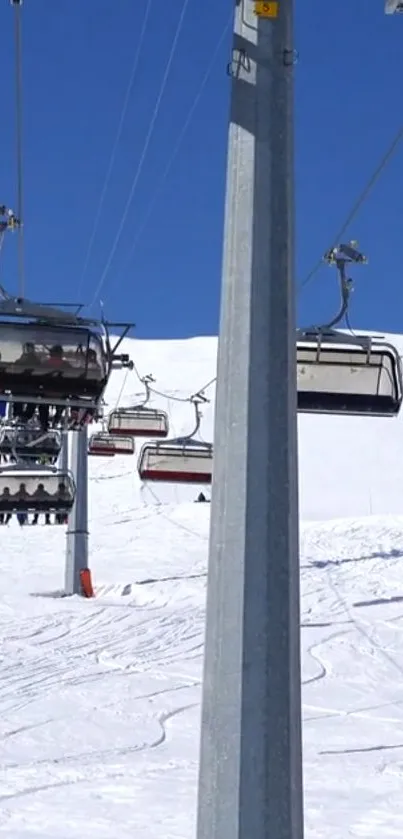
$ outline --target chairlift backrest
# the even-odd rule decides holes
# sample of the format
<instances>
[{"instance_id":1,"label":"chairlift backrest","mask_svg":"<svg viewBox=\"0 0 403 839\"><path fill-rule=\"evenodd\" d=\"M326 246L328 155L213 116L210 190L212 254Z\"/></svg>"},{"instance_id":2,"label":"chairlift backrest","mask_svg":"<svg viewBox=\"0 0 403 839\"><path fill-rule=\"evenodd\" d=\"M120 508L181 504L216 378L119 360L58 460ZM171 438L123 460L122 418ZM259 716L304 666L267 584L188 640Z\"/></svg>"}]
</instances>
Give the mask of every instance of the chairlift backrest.
<instances>
[{"instance_id":1,"label":"chairlift backrest","mask_svg":"<svg viewBox=\"0 0 403 839\"><path fill-rule=\"evenodd\" d=\"M106 456L112 457L116 455L133 455L135 450L135 443L134 438L126 436L112 435L105 432L100 432L92 435L89 441L88 453L91 455Z\"/></svg>"},{"instance_id":2,"label":"chairlift backrest","mask_svg":"<svg viewBox=\"0 0 403 839\"><path fill-rule=\"evenodd\" d=\"M140 478L144 481L177 483L182 484L211 484L212 480L213 454L213 448L212 444L202 443L198 444L193 441L188 445L174 441L167 443L146 443L141 450L138 463L138 470Z\"/></svg>"},{"instance_id":3,"label":"chairlift backrest","mask_svg":"<svg viewBox=\"0 0 403 839\"><path fill-rule=\"evenodd\" d=\"M167 436L169 429L169 424L168 415L163 411L140 407L135 407L131 408L121 408L111 412L108 418L108 429L111 433L123 436L126 435L131 435L135 437L149 437L162 438Z\"/></svg>"},{"instance_id":4,"label":"chairlift backrest","mask_svg":"<svg viewBox=\"0 0 403 839\"><path fill-rule=\"evenodd\" d=\"M344 342L339 338L333 341L327 339L319 340L316 344L313 340L297 342L297 364L298 410L304 412L333 413L360 415L388 416L397 415L402 401L402 375L400 358L396 350L392 345L370 341L361 343Z\"/></svg>"}]
</instances>

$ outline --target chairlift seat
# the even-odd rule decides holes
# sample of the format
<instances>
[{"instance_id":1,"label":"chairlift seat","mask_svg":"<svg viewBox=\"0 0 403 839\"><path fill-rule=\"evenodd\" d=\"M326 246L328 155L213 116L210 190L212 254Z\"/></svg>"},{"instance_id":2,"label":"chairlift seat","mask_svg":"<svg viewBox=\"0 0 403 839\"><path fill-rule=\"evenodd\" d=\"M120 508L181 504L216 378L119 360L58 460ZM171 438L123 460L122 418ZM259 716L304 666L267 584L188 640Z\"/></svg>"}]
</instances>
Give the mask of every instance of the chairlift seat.
<instances>
[{"instance_id":1,"label":"chairlift seat","mask_svg":"<svg viewBox=\"0 0 403 839\"><path fill-rule=\"evenodd\" d=\"M297 368L298 412L386 417L398 415L402 401L402 373L400 359L396 349L392 345L371 340L356 341L344 340L339 332L337 339L332 340L326 336L318 336L297 342Z\"/></svg>"},{"instance_id":2,"label":"chairlift seat","mask_svg":"<svg viewBox=\"0 0 403 839\"><path fill-rule=\"evenodd\" d=\"M7 468L0 471L0 512L63 512L68 513L73 507L76 490L72 474L64 472L48 472L40 470L30 470Z\"/></svg>"},{"instance_id":3,"label":"chairlift seat","mask_svg":"<svg viewBox=\"0 0 403 839\"><path fill-rule=\"evenodd\" d=\"M169 431L169 424L168 415L163 411L151 409L139 406L132 408L123 408L112 411L108 418L108 429L111 433L122 436L129 435L136 437L144 437L165 438Z\"/></svg>"},{"instance_id":4,"label":"chairlift seat","mask_svg":"<svg viewBox=\"0 0 403 839\"><path fill-rule=\"evenodd\" d=\"M173 440L169 442L159 443L146 443L141 450L138 463L138 472L142 481L161 482L180 484L211 484L212 480L213 452L212 444L198 442L190 439L183 442Z\"/></svg>"},{"instance_id":5,"label":"chairlift seat","mask_svg":"<svg viewBox=\"0 0 403 839\"><path fill-rule=\"evenodd\" d=\"M123 436L100 432L92 435L89 441L88 454L97 456L112 457L116 455L133 455L135 451L135 442L133 437Z\"/></svg>"}]
</instances>

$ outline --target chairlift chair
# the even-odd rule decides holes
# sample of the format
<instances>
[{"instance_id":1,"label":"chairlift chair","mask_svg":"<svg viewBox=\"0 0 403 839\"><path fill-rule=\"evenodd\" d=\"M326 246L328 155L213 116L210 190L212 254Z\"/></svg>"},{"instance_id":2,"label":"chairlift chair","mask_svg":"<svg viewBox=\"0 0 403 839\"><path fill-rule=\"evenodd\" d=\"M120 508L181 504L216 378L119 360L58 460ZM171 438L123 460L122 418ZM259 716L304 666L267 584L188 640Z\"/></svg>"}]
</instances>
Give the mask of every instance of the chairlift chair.
<instances>
[{"instance_id":1,"label":"chairlift chair","mask_svg":"<svg viewBox=\"0 0 403 839\"><path fill-rule=\"evenodd\" d=\"M358 250L355 241L335 247L325 255L326 262L338 268L341 298L340 312L326 326L297 331L297 379L299 412L386 417L397 415L401 407L403 390L401 361L396 348L388 342L368 336L341 333L333 328L347 315L352 283L346 273L346 266L353 263L358 264L366 262L366 258Z\"/></svg>"},{"instance_id":2,"label":"chairlift chair","mask_svg":"<svg viewBox=\"0 0 403 839\"><path fill-rule=\"evenodd\" d=\"M138 465L139 475L142 481L163 482L182 484L212 484L213 445L188 439L179 439L175 440L144 444L140 453Z\"/></svg>"},{"instance_id":3,"label":"chairlift chair","mask_svg":"<svg viewBox=\"0 0 403 839\"><path fill-rule=\"evenodd\" d=\"M401 362L396 348L388 343L365 337L350 337L341 333L331 333L312 334L305 333L302 340L297 340L297 368L298 412L341 414L381 417L396 416L399 412L402 402L402 377Z\"/></svg>"},{"instance_id":4,"label":"chairlift chair","mask_svg":"<svg viewBox=\"0 0 403 839\"><path fill-rule=\"evenodd\" d=\"M111 434L118 435L122 437L127 435L137 437L146 437L165 438L169 430L169 423L167 414L163 411L150 409L140 406L131 408L120 408L110 414L108 418L108 429Z\"/></svg>"},{"instance_id":5,"label":"chairlift chair","mask_svg":"<svg viewBox=\"0 0 403 839\"><path fill-rule=\"evenodd\" d=\"M120 436L131 435L135 437L146 437L163 438L167 437L169 430L169 422L167 413L161 410L146 407L151 395L150 386L150 382L155 381L151 375L147 375L141 380L145 386L146 392L143 403L129 407L121 408L112 411L108 419L108 428L109 432Z\"/></svg>"},{"instance_id":6,"label":"chairlift chair","mask_svg":"<svg viewBox=\"0 0 403 839\"><path fill-rule=\"evenodd\" d=\"M76 412L96 414L111 372L119 367L133 367L126 354L118 355L116 351L131 324L108 324L104 321L89 320L63 310L17 298L11 298L0 285L0 397L1 401L67 408L74 420ZM108 327L122 327L123 333L111 346Z\"/></svg>"},{"instance_id":7,"label":"chairlift chair","mask_svg":"<svg viewBox=\"0 0 403 839\"><path fill-rule=\"evenodd\" d=\"M52 399L57 398L68 400L73 397L86 403L98 402L106 385L109 373L107 356L100 335L88 327L61 323L43 322L15 323L0 321L0 386L2 391L9 391L14 395L22 395L28 397L37 395L53 404Z\"/></svg>"},{"instance_id":8,"label":"chairlift chair","mask_svg":"<svg viewBox=\"0 0 403 839\"><path fill-rule=\"evenodd\" d=\"M37 468L8 466L0 469L0 513L15 512L45 512L68 513L73 507L76 489L73 477L70 472L47 468Z\"/></svg>"},{"instance_id":9,"label":"chairlift chair","mask_svg":"<svg viewBox=\"0 0 403 839\"><path fill-rule=\"evenodd\" d=\"M200 393L191 399L194 405L196 413L196 427L190 435L161 442L152 442L144 444L141 450L138 462L138 472L141 480L155 482L167 482L179 484L212 484L213 448L212 444L193 439L199 428L201 416L199 406L200 401L207 401Z\"/></svg>"},{"instance_id":10,"label":"chairlift chair","mask_svg":"<svg viewBox=\"0 0 403 839\"><path fill-rule=\"evenodd\" d=\"M91 435L88 447L88 454L94 456L113 457L116 455L133 455L135 451L135 441L133 437L124 436L115 434L114 435L107 432L99 432Z\"/></svg>"}]
</instances>

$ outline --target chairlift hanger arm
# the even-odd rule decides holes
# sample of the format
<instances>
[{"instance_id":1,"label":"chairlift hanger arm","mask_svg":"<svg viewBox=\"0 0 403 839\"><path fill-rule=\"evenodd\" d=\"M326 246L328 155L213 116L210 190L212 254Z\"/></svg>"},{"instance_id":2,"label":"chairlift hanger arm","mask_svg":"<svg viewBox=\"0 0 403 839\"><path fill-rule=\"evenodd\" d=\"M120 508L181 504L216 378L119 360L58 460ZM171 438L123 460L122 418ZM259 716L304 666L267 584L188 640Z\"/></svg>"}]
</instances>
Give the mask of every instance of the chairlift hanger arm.
<instances>
[{"instance_id":1,"label":"chairlift hanger arm","mask_svg":"<svg viewBox=\"0 0 403 839\"><path fill-rule=\"evenodd\" d=\"M0 221L0 233L4 232L8 230L13 231L17 229L21 226L21 221L10 208L3 204L4 205L0 205L0 216L3 217Z\"/></svg>"},{"instance_id":2,"label":"chairlift hanger arm","mask_svg":"<svg viewBox=\"0 0 403 839\"><path fill-rule=\"evenodd\" d=\"M210 401L204 394L203 390L201 390L190 396L189 401L194 405L196 409L196 414L199 410L197 406L208 403Z\"/></svg>"},{"instance_id":3,"label":"chairlift hanger arm","mask_svg":"<svg viewBox=\"0 0 403 839\"><path fill-rule=\"evenodd\" d=\"M195 411L195 425L193 429L189 434L170 439L164 439L160 444L159 440L155 445L162 450L171 445L189 447L195 446L194 447L208 450L212 450L212 445L201 440L195 440L193 439L199 430L202 416L200 409L200 403L209 402L209 401L201 392L193 395L189 400L194 407Z\"/></svg>"},{"instance_id":4,"label":"chairlift hanger arm","mask_svg":"<svg viewBox=\"0 0 403 839\"><path fill-rule=\"evenodd\" d=\"M135 409L144 408L148 403L151 397L151 391L150 384L155 382L155 378L150 374L145 375L147 376L142 377L140 381L144 385L146 393L142 402L132 406L134 410Z\"/></svg>"},{"instance_id":5,"label":"chairlift hanger arm","mask_svg":"<svg viewBox=\"0 0 403 839\"><path fill-rule=\"evenodd\" d=\"M135 327L135 324L131 322L111 322L103 320L101 322L104 326L108 332L112 329L117 328L122 330L121 334L114 345L115 346L111 346L109 336L108 339L109 346L110 352L112 357L116 355L117 350L127 335L130 330Z\"/></svg>"},{"instance_id":6,"label":"chairlift hanger arm","mask_svg":"<svg viewBox=\"0 0 403 839\"><path fill-rule=\"evenodd\" d=\"M193 431L188 435L181 439L185 440L189 440L193 438L199 430L201 421L202 415L200 408L200 403L206 403L209 401L201 392L193 395L190 400L194 407L195 411L195 426Z\"/></svg>"},{"instance_id":7,"label":"chairlift hanger arm","mask_svg":"<svg viewBox=\"0 0 403 839\"><path fill-rule=\"evenodd\" d=\"M19 228L21 225L20 221L11 209L4 204L0 205L0 248L3 243L5 234L8 231L13 231ZM10 296L4 287L0 284L0 299L6 300L11 298Z\"/></svg>"},{"instance_id":8,"label":"chairlift hanger arm","mask_svg":"<svg viewBox=\"0 0 403 839\"><path fill-rule=\"evenodd\" d=\"M134 370L134 364L127 353L118 353L117 351L130 330L136 325L131 322L110 322L103 319L101 323L105 331L105 337L107 352L110 360L111 370L126 368L130 370ZM115 328L122 330L114 345L112 346L110 338L110 330Z\"/></svg>"},{"instance_id":9,"label":"chairlift hanger arm","mask_svg":"<svg viewBox=\"0 0 403 839\"><path fill-rule=\"evenodd\" d=\"M340 303L340 307L336 315L326 324L322 328L327 330L331 329L340 323L348 311L349 304L352 287L352 281L346 274L345 261L336 259L335 263L339 272L339 285L341 298Z\"/></svg>"},{"instance_id":10,"label":"chairlift hanger arm","mask_svg":"<svg viewBox=\"0 0 403 839\"><path fill-rule=\"evenodd\" d=\"M135 411L140 410L144 408L150 400L151 396L151 392L150 383L156 382L154 378L151 374L148 374L140 379L140 382L144 385L145 389L145 393L144 397L142 401L126 407L122 410ZM130 370L134 369L134 363L130 362L129 364L122 366L128 366Z\"/></svg>"},{"instance_id":11,"label":"chairlift hanger arm","mask_svg":"<svg viewBox=\"0 0 403 839\"><path fill-rule=\"evenodd\" d=\"M338 325L347 314L353 285L352 280L347 275L346 266L350 264L366 264L367 260L365 256L357 249L357 244L354 240L347 244L341 244L332 249L325 254L324 259L329 265L335 265L338 271L340 292L341 298L340 307L337 313L331 321L319 327L317 331L321 332L329 330Z\"/></svg>"},{"instance_id":12,"label":"chairlift hanger arm","mask_svg":"<svg viewBox=\"0 0 403 839\"><path fill-rule=\"evenodd\" d=\"M403 0L385 0L385 9L384 7L385 14L391 15L397 13L403 13Z\"/></svg>"}]
</instances>

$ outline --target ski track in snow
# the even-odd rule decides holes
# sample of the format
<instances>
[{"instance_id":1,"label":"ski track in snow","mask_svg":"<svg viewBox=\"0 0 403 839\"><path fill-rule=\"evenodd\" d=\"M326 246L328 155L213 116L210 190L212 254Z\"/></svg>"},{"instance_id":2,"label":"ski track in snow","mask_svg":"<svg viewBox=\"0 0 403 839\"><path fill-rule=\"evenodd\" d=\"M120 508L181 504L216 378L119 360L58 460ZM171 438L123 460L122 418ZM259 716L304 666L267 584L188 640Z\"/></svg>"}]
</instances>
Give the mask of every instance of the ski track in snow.
<instances>
[{"instance_id":1,"label":"ski track in snow","mask_svg":"<svg viewBox=\"0 0 403 839\"><path fill-rule=\"evenodd\" d=\"M91 461L90 521L92 566L97 596L93 601L59 597L63 584L64 528L19 528L13 525L1 530L2 547L0 587L0 836L26 839L194 839L209 515L210 506L192 503L200 488L157 487L141 489L132 463L118 457L110 463ZM308 470L302 477L302 510L316 505L323 520L325 503L338 515L352 508L355 518L306 523L301 529L301 615L306 839L400 839L403 835L403 517L385 516L385 484L378 496L374 478L363 479L363 461L354 461L357 424L324 419L322 426L303 418L299 424L303 447L308 439L314 492L307 493ZM196 339L174 349L166 342L126 342L121 351L131 352L140 368L153 369L159 388L184 397L215 374L215 341ZM168 411L177 436L189 429L189 405L159 399L152 403ZM380 424L364 425L362 449L374 468ZM347 474L348 463L350 495L342 482L336 499L333 484L327 501L323 486L331 473ZM387 455L392 482L396 488L403 466L395 456ZM203 436L207 439L213 422L213 397L203 417ZM368 487L376 515L366 518L366 492L357 493L357 487ZM139 387L130 377L122 402L129 404ZM115 374L109 403L114 404L124 374ZM188 393L183 387L185 364L192 370ZM402 438L388 419L388 440ZM337 442L337 434L344 444L329 451L329 438ZM394 513L398 502L395 488L390 507Z\"/></svg>"},{"instance_id":2,"label":"ski track in snow","mask_svg":"<svg viewBox=\"0 0 403 839\"><path fill-rule=\"evenodd\" d=\"M101 564L103 580L93 601L24 595L20 612L12 608L13 596L4 596L0 610L1 651L0 662L0 736L3 748L0 775L0 833L26 838L37 831L49 838L57 828L61 837L97 836L129 836L133 830L144 830L144 809L151 794L166 802L148 834L159 839L166 835L167 814L177 813L170 834L175 837L192 837L194 825L204 612L206 550L194 536L194 553L167 561L164 574L136 574L136 581L108 582L115 575L106 562ZM403 623L403 604L387 600L401 583L402 559L382 559L389 536L384 525L356 524L377 546L363 577L360 563L366 549L361 543L357 558L348 546L352 525L340 523L331 528L327 525L309 526L303 531L302 586L302 613L303 683L307 836L343 839L348 836L371 837L378 828L386 836L396 836L403 827L399 804L403 779L403 686L398 697L403 660L400 651ZM110 784L125 800L125 807L108 822ZM139 542L152 525L150 519L161 519L155 510L134 521ZM85 797L99 801L100 815L88 825L85 818ZM180 819L174 804L177 782L187 787ZM323 807L327 811L326 823L317 820ZM144 802L141 814L135 802ZM9 537L21 535L10 528ZM399 534L403 545L403 520ZM209 526L206 508L204 526Z\"/></svg>"}]
</instances>

